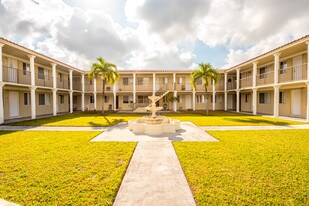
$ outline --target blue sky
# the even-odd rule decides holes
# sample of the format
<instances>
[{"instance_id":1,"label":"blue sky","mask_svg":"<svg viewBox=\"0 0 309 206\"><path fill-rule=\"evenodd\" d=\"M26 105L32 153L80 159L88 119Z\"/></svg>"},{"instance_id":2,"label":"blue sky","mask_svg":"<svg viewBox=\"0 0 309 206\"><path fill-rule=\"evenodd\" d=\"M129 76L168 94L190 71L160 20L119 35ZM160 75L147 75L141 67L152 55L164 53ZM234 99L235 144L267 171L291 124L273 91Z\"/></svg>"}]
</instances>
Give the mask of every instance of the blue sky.
<instances>
[{"instance_id":1,"label":"blue sky","mask_svg":"<svg viewBox=\"0 0 309 206\"><path fill-rule=\"evenodd\" d=\"M16 42L25 46L82 69L87 70L93 61L100 56L115 64L121 69L179 69L198 68L198 63L208 62L217 68L228 68L283 44L308 34L309 30L305 25L309 25L309 10L307 0L271 0L248 1L244 0L112 0L52 0L2 0L0 4L0 36Z\"/></svg>"}]
</instances>

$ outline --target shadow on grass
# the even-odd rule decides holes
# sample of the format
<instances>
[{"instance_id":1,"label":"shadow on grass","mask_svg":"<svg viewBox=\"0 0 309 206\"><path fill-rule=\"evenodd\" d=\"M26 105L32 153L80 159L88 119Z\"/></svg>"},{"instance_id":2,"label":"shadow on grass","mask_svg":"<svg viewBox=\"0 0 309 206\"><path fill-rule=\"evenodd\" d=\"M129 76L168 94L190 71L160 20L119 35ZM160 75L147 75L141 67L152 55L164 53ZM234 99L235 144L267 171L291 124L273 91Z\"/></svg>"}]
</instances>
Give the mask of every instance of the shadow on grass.
<instances>
[{"instance_id":1,"label":"shadow on grass","mask_svg":"<svg viewBox=\"0 0 309 206\"><path fill-rule=\"evenodd\" d=\"M262 119L258 119L246 117L243 117L246 119L230 118L227 117L222 119L233 122L246 123L255 124L259 125L257 124L266 124L279 126L283 126L290 125L288 122L279 121L275 121L274 119L274 121Z\"/></svg>"}]
</instances>

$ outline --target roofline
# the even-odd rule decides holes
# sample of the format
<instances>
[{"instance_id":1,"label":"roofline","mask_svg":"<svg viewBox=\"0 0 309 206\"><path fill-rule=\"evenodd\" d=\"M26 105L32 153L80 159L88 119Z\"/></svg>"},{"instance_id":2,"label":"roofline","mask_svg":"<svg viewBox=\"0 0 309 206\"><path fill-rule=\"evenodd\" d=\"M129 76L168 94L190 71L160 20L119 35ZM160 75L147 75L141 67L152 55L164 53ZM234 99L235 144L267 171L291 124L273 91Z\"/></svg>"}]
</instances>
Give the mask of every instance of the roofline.
<instances>
[{"instance_id":1,"label":"roofline","mask_svg":"<svg viewBox=\"0 0 309 206\"><path fill-rule=\"evenodd\" d=\"M263 53L262 54L252 58L234 66L224 70L226 72L232 71L248 63L252 62L252 63L271 54L274 54L279 52L285 49L295 45L299 43L301 43L305 42L309 40L309 34L302 37L285 44L278 47L267 52Z\"/></svg>"},{"instance_id":2,"label":"roofline","mask_svg":"<svg viewBox=\"0 0 309 206\"><path fill-rule=\"evenodd\" d=\"M30 49L26 47L9 40L2 37L0 37L0 42L11 46L16 47L26 52L35 56L36 56L40 57L44 59L48 59L51 63L55 63L61 65L65 67L67 67L81 73L85 73L85 71L72 66L68 64L55 59L43 54L36 51Z\"/></svg>"}]
</instances>

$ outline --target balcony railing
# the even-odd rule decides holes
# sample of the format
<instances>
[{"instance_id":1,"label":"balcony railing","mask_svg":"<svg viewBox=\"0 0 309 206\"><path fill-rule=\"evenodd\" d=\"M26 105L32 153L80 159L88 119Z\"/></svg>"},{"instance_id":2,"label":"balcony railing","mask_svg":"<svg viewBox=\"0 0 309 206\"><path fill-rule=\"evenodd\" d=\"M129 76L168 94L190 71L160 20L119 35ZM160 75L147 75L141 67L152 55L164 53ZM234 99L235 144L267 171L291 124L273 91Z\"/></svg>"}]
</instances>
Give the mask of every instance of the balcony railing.
<instances>
[{"instance_id":1,"label":"balcony railing","mask_svg":"<svg viewBox=\"0 0 309 206\"><path fill-rule=\"evenodd\" d=\"M63 78L61 80L58 76L57 79L57 88L65 89L69 89L69 81L68 80Z\"/></svg>"},{"instance_id":2,"label":"balcony railing","mask_svg":"<svg viewBox=\"0 0 309 206\"><path fill-rule=\"evenodd\" d=\"M118 91L133 91L133 84L129 85L125 85L121 84L120 86L118 83Z\"/></svg>"},{"instance_id":3,"label":"balcony railing","mask_svg":"<svg viewBox=\"0 0 309 206\"><path fill-rule=\"evenodd\" d=\"M268 71L268 72L260 74L257 75L256 84L259 86L263 85L272 84L274 83L274 72L272 71Z\"/></svg>"},{"instance_id":4,"label":"balcony railing","mask_svg":"<svg viewBox=\"0 0 309 206\"><path fill-rule=\"evenodd\" d=\"M307 64L300 64L302 65L298 65L289 67L282 69L279 70L279 83L285 82L298 81L303 80L307 80Z\"/></svg>"},{"instance_id":5,"label":"balcony railing","mask_svg":"<svg viewBox=\"0 0 309 206\"><path fill-rule=\"evenodd\" d=\"M164 84L162 83L156 83L155 87L155 91L164 92L169 90L173 90L174 88L174 84L172 83L168 83Z\"/></svg>"},{"instance_id":6,"label":"balcony railing","mask_svg":"<svg viewBox=\"0 0 309 206\"><path fill-rule=\"evenodd\" d=\"M145 83L147 84L136 85L136 91L153 91L153 84L151 83Z\"/></svg>"},{"instance_id":7,"label":"balcony railing","mask_svg":"<svg viewBox=\"0 0 309 206\"><path fill-rule=\"evenodd\" d=\"M224 91L224 83L222 82L220 82L216 85L215 90L218 91Z\"/></svg>"},{"instance_id":8,"label":"balcony railing","mask_svg":"<svg viewBox=\"0 0 309 206\"><path fill-rule=\"evenodd\" d=\"M236 80L228 80L227 85L227 90L231 90L236 89Z\"/></svg>"},{"instance_id":9,"label":"balcony railing","mask_svg":"<svg viewBox=\"0 0 309 206\"><path fill-rule=\"evenodd\" d=\"M245 88L254 86L253 85L253 77L251 76L249 77L247 77L240 79L240 88Z\"/></svg>"},{"instance_id":10,"label":"balcony railing","mask_svg":"<svg viewBox=\"0 0 309 206\"><path fill-rule=\"evenodd\" d=\"M193 90L191 84L189 83L176 83L175 88L177 91L192 91ZM198 84L197 87L198 89Z\"/></svg>"},{"instance_id":11,"label":"balcony railing","mask_svg":"<svg viewBox=\"0 0 309 206\"><path fill-rule=\"evenodd\" d=\"M35 83L37 86L52 87L53 85L53 81L51 76L42 74L40 73L35 73L35 78L36 76Z\"/></svg>"},{"instance_id":12,"label":"balcony railing","mask_svg":"<svg viewBox=\"0 0 309 206\"><path fill-rule=\"evenodd\" d=\"M9 82L21 84L31 84L31 75L30 71L26 71L21 69L5 66L3 66L3 81L5 82Z\"/></svg>"}]
</instances>

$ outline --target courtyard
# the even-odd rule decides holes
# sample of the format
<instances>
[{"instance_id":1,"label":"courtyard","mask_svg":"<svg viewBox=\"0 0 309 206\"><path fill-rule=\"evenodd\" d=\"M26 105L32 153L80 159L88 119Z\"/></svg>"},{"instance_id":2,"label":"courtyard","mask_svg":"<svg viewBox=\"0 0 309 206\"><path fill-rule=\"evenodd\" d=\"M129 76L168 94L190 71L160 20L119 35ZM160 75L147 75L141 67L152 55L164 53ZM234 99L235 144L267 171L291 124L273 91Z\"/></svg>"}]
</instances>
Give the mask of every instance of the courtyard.
<instances>
[{"instance_id":1,"label":"courtyard","mask_svg":"<svg viewBox=\"0 0 309 206\"><path fill-rule=\"evenodd\" d=\"M152 148L157 148L149 158L148 166L159 173L160 179L153 179L160 184L162 190L177 186L173 184L170 171L160 170L166 159L174 159L168 156L161 156L166 152L159 152L172 142L171 153L175 150L176 154L174 161L179 162L181 167L173 176L183 171L189 186L187 193L192 194L194 199L187 205L205 205L210 204L227 205L307 205L309 201L308 181L309 130L305 129L241 131L230 130L226 131L205 131L219 141L215 142L165 141L158 140L145 142L147 150L143 150L140 142L118 142L114 141L92 142L95 137L109 131L69 131L72 127L94 128L99 127L110 128L119 123L142 116L142 114L110 113L105 116L91 113L75 113L15 123L11 123L10 126L54 127L61 127L64 131L1 131L0 140L0 198L22 205L118 205L127 198L120 195L133 185L125 185L126 181L133 184L127 173L136 170L136 165L140 165L136 160L137 155L133 155L134 151L142 151L146 154ZM191 122L201 128L209 126L253 126L257 127L270 126L276 127L281 126L292 127L300 124L307 125L301 122L226 112L213 112L208 116L196 113L166 113L165 116ZM143 178L148 181L147 176L147 167L138 178L139 184L143 184ZM178 194L179 201L186 197L178 185L179 191L173 190L172 194ZM150 195L150 201L163 195L159 193ZM147 192L147 187L141 187L142 191Z\"/></svg>"}]
</instances>

